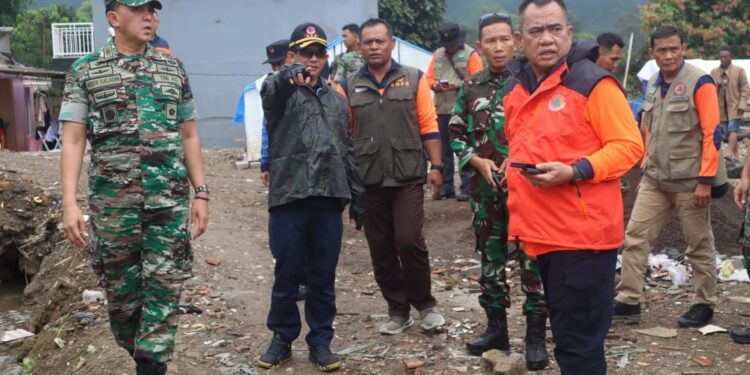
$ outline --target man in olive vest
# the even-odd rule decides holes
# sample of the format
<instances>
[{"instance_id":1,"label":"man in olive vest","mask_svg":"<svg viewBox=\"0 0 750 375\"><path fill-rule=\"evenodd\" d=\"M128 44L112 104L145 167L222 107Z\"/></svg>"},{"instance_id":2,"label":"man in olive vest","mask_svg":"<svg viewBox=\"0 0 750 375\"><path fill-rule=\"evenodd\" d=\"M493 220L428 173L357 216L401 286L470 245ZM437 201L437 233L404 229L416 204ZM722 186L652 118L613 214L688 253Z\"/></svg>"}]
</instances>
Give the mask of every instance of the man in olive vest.
<instances>
[{"instance_id":1,"label":"man in olive vest","mask_svg":"<svg viewBox=\"0 0 750 375\"><path fill-rule=\"evenodd\" d=\"M651 36L649 53L656 61L660 69L649 81L642 112L641 126L647 137L648 152L644 165L643 176L627 230L623 252L622 279L616 290L613 319L636 322L641 318L639 300L643 290L645 267L653 242L669 220L671 213L676 210L680 219L688 245L686 254L694 270L695 297L691 309L677 321L680 327L693 327L705 325L712 319L716 299L715 250L709 210L711 192L719 167L719 154L714 142L714 133L719 121L718 98L713 80L701 70L684 62L685 47L681 31L671 26L661 26Z\"/></svg>"},{"instance_id":2,"label":"man in olive vest","mask_svg":"<svg viewBox=\"0 0 750 375\"><path fill-rule=\"evenodd\" d=\"M366 187L364 225L373 264L375 278L388 305L390 320L378 330L384 334L398 334L414 323L409 314L412 306L420 312L422 329L429 330L444 325L445 321L436 308L436 301L431 292L429 256L422 231L424 220L424 197L423 186L426 182L431 186L434 200L438 196L442 179L441 147L434 106L431 99L429 85L420 70L399 64L390 58L395 42L390 24L380 19L370 19L361 26L361 50L367 64L359 72L340 82L338 90L347 97L352 115L352 135L359 173ZM429 156L431 167L428 175L424 152Z\"/></svg>"},{"instance_id":3,"label":"man in olive vest","mask_svg":"<svg viewBox=\"0 0 750 375\"><path fill-rule=\"evenodd\" d=\"M450 137L449 124L453 114L454 106L458 97L458 91L464 80L483 70L483 62L477 51L464 43L462 31L457 23L445 22L438 30L441 47L435 51L426 72L426 77L434 96L442 147L441 152L444 165L442 190L440 195L440 199L456 198L460 201L469 201L469 184L468 177L462 174L461 179L460 194L456 197L454 182L454 156L450 146Z\"/></svg>"}]
</instances>

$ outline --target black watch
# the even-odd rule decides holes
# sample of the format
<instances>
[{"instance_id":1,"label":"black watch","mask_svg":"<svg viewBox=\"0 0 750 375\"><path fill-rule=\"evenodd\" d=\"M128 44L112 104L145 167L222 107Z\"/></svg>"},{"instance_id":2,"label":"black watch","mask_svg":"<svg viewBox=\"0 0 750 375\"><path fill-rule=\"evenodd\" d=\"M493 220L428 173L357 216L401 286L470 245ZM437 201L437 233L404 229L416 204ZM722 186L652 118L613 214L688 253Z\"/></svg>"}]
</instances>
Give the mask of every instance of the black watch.
<instances>
[{"instance_id":1,"label":"black watch","mask_svg":"<svg viewBox=\"0 0 750 375\"><path fill-rule=\"evenodd\" d=\"M207 184L203 184L203 185L196 187L195 186L194 192L197 194L203 192L209 194L209 190Z\"/></svg>"},{"instance_id":2,"label":"black watch","mask_svg":"<svg viewBox=\"0 0 750 375\"><path fill-rule=\"evenodd\" d=\"M442 164L431 164L430 169L431 170L439 170L441 173L444 172L444 165Z\"/></svg>"}]
</instances>

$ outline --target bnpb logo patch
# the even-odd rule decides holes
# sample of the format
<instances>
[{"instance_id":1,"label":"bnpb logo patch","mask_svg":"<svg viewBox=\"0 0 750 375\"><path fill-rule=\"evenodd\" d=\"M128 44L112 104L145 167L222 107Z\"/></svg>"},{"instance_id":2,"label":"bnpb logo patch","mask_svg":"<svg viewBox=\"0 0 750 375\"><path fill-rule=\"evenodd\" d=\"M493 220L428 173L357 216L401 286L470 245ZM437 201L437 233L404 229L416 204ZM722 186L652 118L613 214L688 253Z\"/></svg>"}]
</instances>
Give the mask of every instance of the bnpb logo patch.
<instances>
[{"instance_id":1,"label":"bnpb logo patch","mask_svg":"<svg viewBox=\"0 0 750 375\"><path fill-rule=\"evenodd\" d=\"M674 94L678 96L684 95L687 89L686 85L683 83L678 83L674 88Z\"/></svg>"},{"instance_id":2,"label":"bnpb logo patch","mask_svg":"<svg viewBox=\"0 0 750 375\"><path fill-rule=\"evenodd\" d=\"M556 112L561 110L565 108L566 104L566 100L564 96L563 95L558 93L558 94L553 95L548 104L548 109L553 112Z\"/></svg>"}]
</instances>

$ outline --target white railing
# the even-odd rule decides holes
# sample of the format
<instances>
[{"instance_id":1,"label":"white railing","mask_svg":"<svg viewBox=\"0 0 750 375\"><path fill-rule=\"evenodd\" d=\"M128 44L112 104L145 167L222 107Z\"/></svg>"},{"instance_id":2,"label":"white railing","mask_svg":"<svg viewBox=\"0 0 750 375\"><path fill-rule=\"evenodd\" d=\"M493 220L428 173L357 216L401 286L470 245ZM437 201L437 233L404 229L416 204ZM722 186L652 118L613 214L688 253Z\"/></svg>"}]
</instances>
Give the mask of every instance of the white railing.
<instances>
[{"instance_id":1,"label":"white railing","mask_svg":"<svg viewBox=\"0 0 750 375\"><path fill-rule=\"evenodd\" d=\"M52 23L52 36L53 58L74 58L81 57L89 53L93 52L94 48L93 23Z\"/></svg>"}]
</instances>

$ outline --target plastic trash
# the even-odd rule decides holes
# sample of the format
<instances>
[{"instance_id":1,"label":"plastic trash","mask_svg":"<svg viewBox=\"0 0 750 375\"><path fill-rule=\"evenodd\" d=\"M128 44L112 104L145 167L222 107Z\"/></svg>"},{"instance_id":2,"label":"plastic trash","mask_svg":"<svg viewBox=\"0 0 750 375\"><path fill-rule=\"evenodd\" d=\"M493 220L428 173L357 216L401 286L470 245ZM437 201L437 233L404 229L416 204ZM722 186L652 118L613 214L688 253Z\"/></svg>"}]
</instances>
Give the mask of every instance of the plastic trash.
<instances>
[{"instance_id":1,"label":"plastic trash","mask_svg":"<svg viewBox=\"0 0 750 375\"><path fill-rule=\"evenodd\" d=\"M103 303L105 300L105 296L103 292L95 290L84 290L82 297L83 303L87 305L95 303Z\"/></svg>"}]
</instances>

